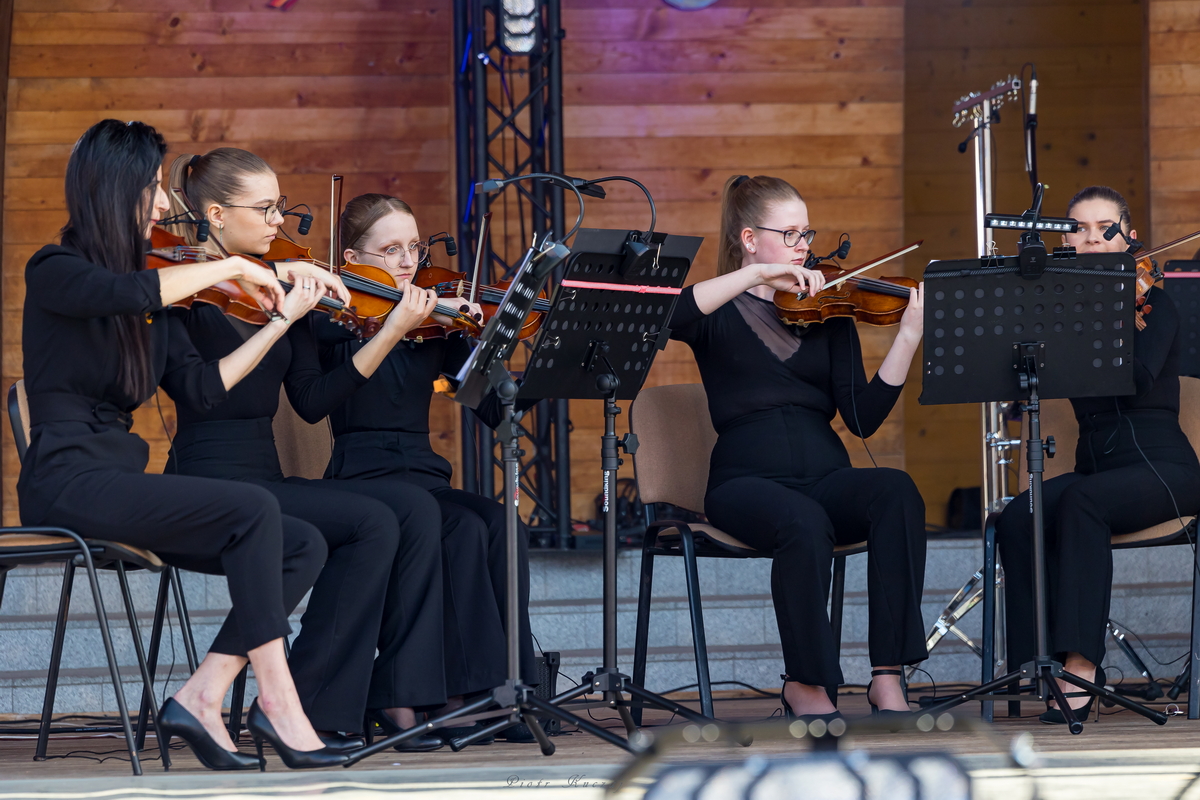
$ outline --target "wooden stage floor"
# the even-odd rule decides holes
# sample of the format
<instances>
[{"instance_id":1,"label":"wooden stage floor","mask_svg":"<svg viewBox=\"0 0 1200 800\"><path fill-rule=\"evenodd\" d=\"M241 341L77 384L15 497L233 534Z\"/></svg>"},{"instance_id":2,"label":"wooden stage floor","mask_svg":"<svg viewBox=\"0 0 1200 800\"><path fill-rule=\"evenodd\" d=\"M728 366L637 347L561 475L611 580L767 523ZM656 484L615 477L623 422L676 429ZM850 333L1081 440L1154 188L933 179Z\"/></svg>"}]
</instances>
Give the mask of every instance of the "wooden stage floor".
<instances>
[{"instance_id":1,"label":"wooden stage floor","mask_svg":"<svg viewBox=\"0 0 1200 800\"><path fill-rule=\"evenodd\" d=\"M335 792L341 797L372 798L396 793L461 800L485 796L503 788L526 790L519 794L544 798L600 798L603 785L630 760L626 753L576 731L555 737L556 755L543 758L536 746L503 743L403 756L390 751L370 757L353 768L311 772L289 772L273 754L268 756L268 773L212 773L202 768L186 747L172 750L173 769L164 775L151 741L143 762L145 777L134 779L121 752L122 738L51 738L50 755L77 755L34 763L32 739L0 739L0 800L24 798L134 797L169 797L184 789L189 797L264 797ZM1040 724L1028 703L1025 718L1000 717L990 726L974 723L979 705L963 706L963 723L948 731L885 733L848 736L842 746L877 753L947 752L959 757L973 776L975 798L1052 798L1056 800L1136 797L1140 800L1177 797L1200 772L1200 723L1178 715L1160 727L1130 712L1106 709L1100 721L1087 724L1082 735L1072 736L1065 728ZM702 743L678 747L667 752L664 762L739 760L754 755L769 757L802 754L810 748L804 741L759 739L748 748ZM728 698L718 702L718 716L727 721L762 721L778 709L778 702L764 698ZM1031 769L1015 768L1005 754L1019 735L1028 734L1036 760ZM868 709L863 695L847 695L839 703L849 719L866 716ZM114 751L116 757L99 762L79 751ZM647 712L647 726L666 724L669 715ZM608 711L594 711L595 716L620 730L619 721ZM639 798L641 789L622 792L622 797ZM241 748L248 753L252 747L244 737Z\"/></svg>"}]
</instances>

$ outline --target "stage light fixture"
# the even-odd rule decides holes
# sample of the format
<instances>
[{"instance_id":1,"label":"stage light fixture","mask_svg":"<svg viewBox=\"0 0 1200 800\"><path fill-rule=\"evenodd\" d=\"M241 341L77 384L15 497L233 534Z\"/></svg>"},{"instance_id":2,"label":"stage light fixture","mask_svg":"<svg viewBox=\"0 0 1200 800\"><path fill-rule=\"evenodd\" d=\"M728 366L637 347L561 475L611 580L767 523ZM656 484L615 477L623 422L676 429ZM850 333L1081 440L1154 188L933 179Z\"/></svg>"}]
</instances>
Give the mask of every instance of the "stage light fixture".
<instances>
[{"instance_id":1,"label":"stage light fixture","mask_svg":"<svg viewBox=\"0 0 1200 800\"><path fill-rule=\"evenodd\" d=\"M539 46L539 25L540 5L539 0L501 0L500 10L501 46L509 55L527 55L536 51Z\"/></svg>"},{"instance_id":2,"label":"stage light fixture","mask_svg":"<svg viewBox=\"0 0 1200 800\"><path fill-rule=\"evenodd\" d=\"M989 228L1027 231L1034 227L1034 218L1027 215L1017 215L987 214L985 218L985 226ZM1078 222L1070 218L1036 217L1036 230L1063 233L1075 232L1078 228Z\"/></svg>"}]
</instances>

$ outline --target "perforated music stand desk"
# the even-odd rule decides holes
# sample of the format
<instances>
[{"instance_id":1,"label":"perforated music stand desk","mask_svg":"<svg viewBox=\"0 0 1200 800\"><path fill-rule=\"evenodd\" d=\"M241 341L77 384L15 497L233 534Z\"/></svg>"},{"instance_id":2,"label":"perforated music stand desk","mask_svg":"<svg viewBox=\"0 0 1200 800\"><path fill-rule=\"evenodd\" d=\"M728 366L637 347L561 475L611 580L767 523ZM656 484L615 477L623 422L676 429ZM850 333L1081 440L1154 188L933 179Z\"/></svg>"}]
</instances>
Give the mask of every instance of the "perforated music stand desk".
<instances>
[{"instance_id":1,"label":"perforated music stand desk","mask_svg":"<svg viewBox=\"0 0 1200 800\"><path fill-rule=\"evenodd\" d=\"M1179 365L1181 375L1200 377L1200 260L1170 260L1164 264L1163 287L1176 306L1179 318L1179 338L1180 342Z\"/></svg>"},{"instance_id":2,"label":"perforated music stand desk","mask_svg":"<svg viewBox=\"0 0 1200 800\"><path fill-rule=\"evenodd\" d=\"M1028 419L1027 458L1033 526L1033 559L1036 654L1033 661L994 680L992 642L984 641L984 681L979 687L929 707L926 713L934 716L967 701L1054 699L1061 710L1069 707L1056 677L1163 725L1167 716L1065 671L1048 652L1042 476L1046 451L1053 455L1053 442L1041 440L1039 399L1129 395L1134 393L1133 346L1136 284L1134 259L1126 253L1076 254L1072 251L1047 257L1043 268L1035 276L1023 277L1017 257L930 262L925 272L925 331L921 404L1010 401L1021 397ZM1033 679L1036 697L992 693L1001 688L1018 686L1021 679ZM994 615L994 592L984 591L984 615ZM1067 725L1072 733L1082 732L1082 724L1071 715ZM994 564L994 552L985 547L985 563Z\"/></svg>"}]
</instances>

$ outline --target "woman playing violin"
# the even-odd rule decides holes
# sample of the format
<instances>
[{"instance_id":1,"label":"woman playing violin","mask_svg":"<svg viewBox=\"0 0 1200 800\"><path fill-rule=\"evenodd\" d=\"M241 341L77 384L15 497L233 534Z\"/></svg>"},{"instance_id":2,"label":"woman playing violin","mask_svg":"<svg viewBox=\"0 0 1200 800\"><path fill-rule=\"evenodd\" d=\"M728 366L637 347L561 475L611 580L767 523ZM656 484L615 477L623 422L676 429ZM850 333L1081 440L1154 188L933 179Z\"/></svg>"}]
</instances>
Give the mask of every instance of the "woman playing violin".
<instances>
[{"instance_id":1,"label":"woman playing violin","mask_svg":"<svg viewBox=\"0 0 1200 800\"><path fill-rule=\"evenodd\" d=\"M375 375L330 415L335 442L329 475L348 486L421 486L436 498L441 509L444 541L446 682L451 695L467 694L501 684L505 678L505 643L503 633L506 580L504 508L491 499L451 488L451 465L429 445L429 412L435 380L443 373L454 374L470 353L470 344L457 333L445 337L403 342L389 351ZM349 201L341 217L341 239L345 260L384 268L402 288L409 285L425 253L412 209L400 199L380 194L366 194ZM328 322L320 330L324 368L334 369L362 355L364 344ZM528 591L527 538L521 535L521 662L524 679L532 685L538 682L528 621ZM498 423L499 408L492 397L484 402L479 413L490 425ZM510 742L526 732L507 732ZM479 313L478 306L468 306L468 313Z\"/></svg>"},{"instance_id":2,"label":"woman playing violin","mask_svg":"<svg viewBox=\"0 0 1200 800\"><path fill-rule=\"evenodd\" d=\"M901 667L927 658L920 605L926 549L924 504L910 476L895 468L852 469L847 451L830 423L837 412L851 433L866 438L880 427L898 398L922 332L922 287L914 288L891 348L874 379L866 380L855 323L844 316L802 328L782 324L771 301L775 291L818 293L824 285L823 273L804 268L813 236L807 206L795 188L779 178L736 176L726 183L723 195L717 277L686 287L671 320L672 337L690 344L698 364L718 439L712 454L704 512L714 525L773 557L771 586L786 668L781 696L786 714L830 718L838 714L831 700L843 678L826 609L834 545L868 541L869 649L873 680L867 694L874 708L903 713L908 708L900 680Z\"/></svg>"},{"instance_id":3,"label":"woman playing violin","mask_svg":"<svg viewBox=\"0 0 1200 800\"><path fill-rule=\"evenodd\" d=\"M1180 400L1178 314L1168 294L1154 286L1146 297L1145 329L1133 330L1136 395L1071 399L1080 430L1073 472L1044 481L1043 489L1050 649L1069 672L1094 683L1103 658L1113 572L1111 535L1141 530L1200 510L1200 462L1179 424ZM1005 506L996 534L1006 574L1007 639L1010 664L1022 665L1035 656L1032 557L1032 524L1027 491ZM1063 242L1081 253L1122 252L1135 236L1126 199L1110 187L1094 186L1081 190L1069 203L1067 215L1079 221L1079 231L1063 235ZM1060 681L1076 719L1087 720L1093 698L1074 695L1074 687ZM1052 707L1040 718L1049 724L1068 722L1060 709ZM1122 234L1107 239L1104 233L1117 224Z\"/></svg>"},{"instance_id":4,"label":"woman playing violin","mask_svg":"<svg viewBox=\"0 0 1200 800\"><path fill-rule=\"evenodd\" d=\"M298 415L317 423L368 379L383 354L408 330L427 317L434 301L431 293L411 292L402 300L360 358L323 372L313 335L314 317L308 315L323 290L348 298L337 276L306 263L289 262L276 265L294 284L283 311L292 323L287 335L274 343L257 369L216 409L181 402L168 472L239 481L264 488L287 514L316 525L328 545L329 557L316 582L289 659L304 709L331 746L351 747L362 729L366 708L387 708L412 722L412 706L440 705L446 698L441 666L440 518L436 504L426 492L408 485L378 498L348 493L331 482L283 476L271 428L282 386ZM267 250L284 220L277 177L265 161L244 150L221 148L202 156L180 156L171 169L172 196L193 204L175 210L198 215L210 223L210 247L259 256ZM252 325L221 313L215 306L196 303L190 308L171 311L204 359L215 361L260 334ZM442 742L428 735L404 745L405 749L437 749Z\"/></svg>"},{"instance_id":5,"label":"woman playing violin","mask_svg":"<svg viewBox=\"0 0 1200 800\"><path fill-rule=\"evenodd\" d=\"M289 615L316 579L326 556L326 544L313 525L282 515L277 499L261 487L185 476L146 474L148 445L130 431L132 411L152 396L160 383L179 402L198 409L215 409L255 367L288 325L277 320L236 349L206 363L165 308L221 281L235 280L260 289L265 308L288 315L298 313L317 296L313 290L285 300L274 273L241 257L146 270L145 244L156 221L168 210L167 197L159 185L166 146L160 134L144 123L103 120L84 133L71 152L66 175L67 220L60 245L47 245L27 264L23 330L24 369L31 421L31 440L17 487L23 524L66 526L83 535L151 549L169 564L198 572L226 575L233 609L198 669L162 708L157 723L159 736L184 738L205 766L215 769L255 769L259 759L238 752L224 727L221 711L224 695L248 660L253 665L260 694L248 724L255 739L269 739L291 767L338 765L345 756L325 750L302 707L283 649Z\"/></svg>"}]
</instances>

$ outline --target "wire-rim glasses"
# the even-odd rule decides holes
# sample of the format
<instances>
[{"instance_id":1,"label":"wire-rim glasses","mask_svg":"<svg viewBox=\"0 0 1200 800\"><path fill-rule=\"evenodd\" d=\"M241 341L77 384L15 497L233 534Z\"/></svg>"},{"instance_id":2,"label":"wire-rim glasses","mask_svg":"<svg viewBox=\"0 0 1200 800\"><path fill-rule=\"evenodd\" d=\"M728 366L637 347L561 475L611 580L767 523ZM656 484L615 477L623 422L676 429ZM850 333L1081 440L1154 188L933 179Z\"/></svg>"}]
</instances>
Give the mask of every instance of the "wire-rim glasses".
<instances>
[{"instance_id":1,"label":"wire-rim glasses","mask_svg":"<svg viewBox=\"0 0 1200 800\"><path fill-rule=\"evenodd\" d=\"M429 245L423 241L419 241L405 248L399 245L393 245L389 247L382 253L375 253L359 249L360 253L382 259L386 267L390 269L398 269L402 264L406 252L412 259L412 265L419 265L426 257L429 251Z\"/></svg>"},{"instance_id":2,"label":"wire-rim glasses","mask_svg":"<svg viewBox=\"0 0 1200 800\"><path fill-rule=\"evenodd\" d=\"M816 234L816 230L812 229L801 231L794 229L782 230L755 225L756 229L777 232L783 235L783 242L786 247L796 247L803 238L807 244L811 244Z\"/></svg>"},{"instance_id":3,"label":"wire-rim glasses","mask_svg":"<svg viewBox=\"0 0 1200 800\"><path fill-rule=\"evenodd\" d=\"M281 220L285 218L284 216L287 206L287 199L286 195L281 195L275 202L266 206L252 206L229 204L221 204L222 207L233 208L244 208L262 211L264 215L264 221L268 224L270 224L274 215L278 214Z\"/></svg>"}]
</instances>

